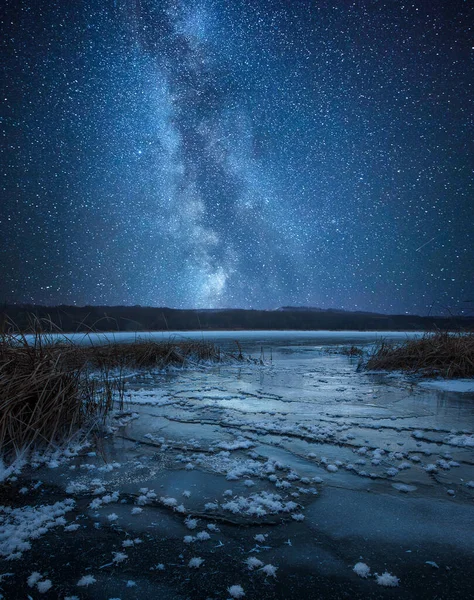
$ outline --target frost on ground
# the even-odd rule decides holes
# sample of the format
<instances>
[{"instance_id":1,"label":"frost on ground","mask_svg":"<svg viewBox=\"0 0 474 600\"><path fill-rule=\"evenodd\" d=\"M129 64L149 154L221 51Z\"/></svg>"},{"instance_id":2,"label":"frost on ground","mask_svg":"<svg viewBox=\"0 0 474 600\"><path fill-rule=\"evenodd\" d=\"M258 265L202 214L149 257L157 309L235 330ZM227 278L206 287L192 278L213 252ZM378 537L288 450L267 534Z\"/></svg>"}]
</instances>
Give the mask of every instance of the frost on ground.
<instances>
[{"instance_id":1,"label":"frost on ground","mask_svg":"<svg viewBox=\"0 0 474 600\"><path fill-rule=\"evenodd\" d=\"M246 559L245 563L247 566L249 570L253 570L257 568L259 568L263 566L263 562L255 557L250 557Z\"/></svg>"},{"instance_id":2,"label":"frost on ground","mask_svg":"<svg viewBox=\"0 0 474 600\"><path fill-rule=\"evenodd\" d=\"M51 580L47 579L43 579L43 576L38 572L34 572L27 578L27 583L30 588L36 587L39 593L43 594L50 590L53 586Z\"/></svg>"},{"instance_id":3,"label":"frost on ground","mask_svg":"<svg viewBox=\"0 0 474 600\"><path fill-rule=\"evenodd\" d=\"M47 579L46 580L40 581L37 584L37 588L40 593L45 593L51 589L52 588L52 584L51 580Z\"/></svg>"},{"instance_id":4,"label":"frost on ground","mask_svg":"<svg viewBox=\"0 0 474 600\"><path fill-rule=\"evenodd\" d=\"M233 585L228 588L228 592L231 597L234 598L239 599L237 598L242 598L246 595L241 585Z\"/></svg>"},{"instance_id":5,"label":"frost on ground","mask_svg":"<svg viewBox=\"0 0 474 600\"><path fill-rule=\"evenodd\" d=\"M0 506L0 555L10 560L21 558L23 552L31 548L30 540L39 538L53 528L59 526L64 526L66 522L63 516L74 508L75 502L71 498L64 501L49 505L33 507L29 506L14 509L10 507Z\"/></svg>"},{"instance_id":6,"label":"frost on ground","mask_svg":"<svg viewBox=\"0 0 474 600\"><path fill-rule=\"evenodd\" d=\"M362 562L357 562L353 568L353 571L359 576L363 578L367 578L370 574L370 567L366 564Z\"/></svg>"},{"instance_id":7,"label":"frost on ground","mask_svg":"<svg viewBox=\"0 0 474 600\"><path fill-rule=\"evenodd\" d=\"M273 565L269 564L266 565L260 569L267 577L272 577L276 578L276 573L278 569L278 568Z\"/></svg>"},{"instance_id":8,"label":"frost on ground","mask_svg":"<svg viewBox=\"0 0 474 600\"><path fill-rule=\"evenodd\" d=\"M86 575L82 577L81 577L77 583L77 586L82 587L87 587L92 584L96 582L96 578L91 575Z\"/></svg>"},{"instance_id":9,"label":"frost on ground","mask_svg":"<svg viewBox=\"0 0 474 600\"><path fill-rule=\"evenodd\" d=\"M399 578L387 572L385 572L381 575L375 574L377 584L381 586L390 587L397 587L399 584Z\"/></svg>"},{"instance_id":10,"label":"frost on ground","mask_svg":"<svg viewBox=\"0 0 474 600\"><path fill-rule=\"evenodd\" d=\"M290 513L299 508L299 505L293 501L283 501L282 496L264 491L260 493L253 494L247 497L239 496L232 499L225 503L221 504L221 508L226 511L236 514L242 514L254 517L262 517L268 514L286 513Z\"/></svg>"},{"instance_id":11,"label":"frost on ground","mask_svg":"<svg viewBox=\"0 0 474 600\"><path fill-rule=\"evenodd\" d=\"M202 558L198 557L194 557L189 561L188 566L191 568L198 568L202 565L204 561Z\"/></svg>"},{"instance_id":12,"label":"frost on ground","mask_svg":"<svg viewBox=\"0 0 474 600\"><path fill-rule=\"evenodd\" d=\"M455 446L474 447L474 434L466 434L464 435L452 435L448 436L447 441L450 444Z\"/></svg>"}]
</instances>

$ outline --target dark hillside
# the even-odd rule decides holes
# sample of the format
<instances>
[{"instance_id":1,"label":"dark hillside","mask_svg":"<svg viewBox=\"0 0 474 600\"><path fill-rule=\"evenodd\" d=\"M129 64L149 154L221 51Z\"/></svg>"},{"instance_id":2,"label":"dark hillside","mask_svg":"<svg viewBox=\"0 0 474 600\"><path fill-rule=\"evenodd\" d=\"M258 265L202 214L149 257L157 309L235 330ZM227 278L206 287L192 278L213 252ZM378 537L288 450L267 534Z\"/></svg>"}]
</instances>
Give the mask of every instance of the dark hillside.
<instances>
[{"instance_id":1,"label":"dark hillside","mask_svg":"<svg viewBox=\"0 0 474 600\"><path fill-rule=\"evenodd\" d=\"M55 326L66 332L95 330L102 331L231 330L366 330L383 331L396 330L403 331L443 329L465 329L474 330L474 317L441 317L435 316L425 317L414 315L392 315L334 310L306 309L287 307L275 310L248 310L238 309L196 310L133 306L65 306L7 305L0 310L0 322L4 328L7 322L13 322L18 329L25 330L30 326L32 314L41 319L49 319Z\"/></svg>"}]
</instances>

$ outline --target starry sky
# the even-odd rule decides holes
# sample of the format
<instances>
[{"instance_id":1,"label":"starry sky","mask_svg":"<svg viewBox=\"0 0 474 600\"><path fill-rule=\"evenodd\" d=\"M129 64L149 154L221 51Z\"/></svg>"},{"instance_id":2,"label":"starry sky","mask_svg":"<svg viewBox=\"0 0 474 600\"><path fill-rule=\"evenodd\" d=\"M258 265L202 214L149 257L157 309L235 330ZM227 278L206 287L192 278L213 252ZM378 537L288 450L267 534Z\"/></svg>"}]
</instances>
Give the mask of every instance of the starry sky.
<instances>
[{"instance_id":1,"label":"starry sky","mask_svg":"<svg viewBox=\"0 0 474 600\"><path fill-rule=\"evenodd\" d=\"M459 312L474 301L474 202L473 191L474 3L465 0L88 0L5 0L2 16L4 60L3 95L2 198L0 208L0 301L51 304L134 304L188 308L311 306L398 313Z\"/></svg>"}]
</instances>

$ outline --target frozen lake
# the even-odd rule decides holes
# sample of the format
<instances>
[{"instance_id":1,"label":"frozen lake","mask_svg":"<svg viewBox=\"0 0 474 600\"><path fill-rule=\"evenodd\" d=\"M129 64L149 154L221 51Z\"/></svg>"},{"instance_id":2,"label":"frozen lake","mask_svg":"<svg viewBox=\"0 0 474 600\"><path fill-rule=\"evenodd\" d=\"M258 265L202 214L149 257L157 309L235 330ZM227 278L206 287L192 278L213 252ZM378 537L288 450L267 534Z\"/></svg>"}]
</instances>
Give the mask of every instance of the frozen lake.
<instances>
[{"instance_id":1,"label":"frozen lake","mask_svg":"<svg viewBox=\"0 0 474 600\"><path fill-rule=\"evenodd\" d=\"M116 415L113 429L92 448L84 448L76 458L52 457L50 463L22 473L4 504L34 508L74 499L64 515L65 524L53 524L2 570L11 573L0 582L6 598L37 596L36 583L30 589L26 579L35 571L53 584L44 597L147 599L224 599L238 596L240 585L247 598L469 598L474 576L474 393L449 392L419 385L415 380L397 375L367 373L357 369L358 359L341 355L341 346L369 346L382 337L402 340L414 333L332 332L176 332L143 334L139 337L208 339L233 352L238 339L243 351L264 364L234 363L135 375L127 381L125 413ZM359 562L371 568L367 578L357 575L352 568ZM76 586L81 577L90 575L95 581L86 586ZM8 535L12 535L15 519L11 514L6 519ZM114 334L121 341L134 340L135 334Z\"/></svg>"}]
</instances>

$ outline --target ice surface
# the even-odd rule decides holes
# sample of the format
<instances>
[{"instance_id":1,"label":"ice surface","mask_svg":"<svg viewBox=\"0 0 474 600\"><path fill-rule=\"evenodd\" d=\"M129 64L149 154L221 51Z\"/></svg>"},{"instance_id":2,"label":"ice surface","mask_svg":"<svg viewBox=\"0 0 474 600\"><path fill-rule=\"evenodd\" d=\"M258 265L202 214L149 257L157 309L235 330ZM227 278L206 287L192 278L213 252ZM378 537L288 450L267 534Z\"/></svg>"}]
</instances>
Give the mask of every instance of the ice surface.
<instances>
[{"instance_id":1,"label":"ice surface","mask_svg":"<svg viewBox=\"0 0 474 600\"><path fill-rule=\"evenodd\" d=\"M424 381L419 383L420 386L428 388L437 389L445 391L457 392L466 393L474 393L474 379L451 379L449 380L430 380Z\"/></svg>"},{"instance_id":2,"label":"ice surface","mask_svg":"<svg viewBox=\"0 0 474 600\"><path fill-rule=\"evenodd\" d=\"M359 372L356 361L338 354L337 345L371 344L376 336L371 333L318 332L313 334L260 332L242 335L243 350L259 357L262 345L272 347L272 362L231 364L135 375L127 381L133 411L117 413L114 431L101 440L101 448L64 457L52 452L45 458L36 455L33 474L18 482L18 497L31 506L0 507L0 523L14 529L0 530L0 547L11 561L9 569L23 569L22 577L12 576L28 590L27 580L34 570L40 576L33 586L51 576L54 591L67 584L61 574L60 556L52 574L43 564L27 564L30 544L50 543L47 531L58 538L57 547L78 544L74 551L88 558L76 565L69 589L60 590L71 595L80 580L99 598L124 597L126 585L137 585L126 593L169 598L202 597L221 597L266 596L269 587L276 598L307 597L303 584L317 576L320 596L335 599L346 593L355 599L367 597L367 585L381 595L395 591L381 589L399 584L413 598L430 585L441 598L452 580L456 589L466 589L460 569L444 570L444 565L465 565L474 550L471 529L474 488L473 448L474 396L421 386L402 376ZM36 523L35 519L56 502L41 494L41 485L55 489L62 501L72 496L78 509L69 525L66 512ZM443 579L431 582L418 576L421 564L434 577L443 572ZM233 345L236 334L219 335L224 344ZM19 472L9 471L5 478L14 485ZM365 560L382 575L371 575ZM96 573L103 573L110 590Z\"/></svg>"}]
</instances>

